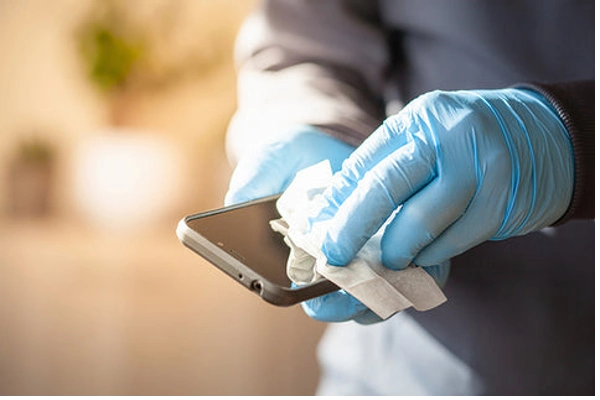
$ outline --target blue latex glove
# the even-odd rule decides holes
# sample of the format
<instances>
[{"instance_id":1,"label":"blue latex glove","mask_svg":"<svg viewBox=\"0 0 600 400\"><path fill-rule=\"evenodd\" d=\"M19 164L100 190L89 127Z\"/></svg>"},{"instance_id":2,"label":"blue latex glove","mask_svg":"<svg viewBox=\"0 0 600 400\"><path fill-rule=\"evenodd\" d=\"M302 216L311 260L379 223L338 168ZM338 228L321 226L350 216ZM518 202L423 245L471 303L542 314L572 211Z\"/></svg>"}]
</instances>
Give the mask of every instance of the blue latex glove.
<instances>
[{"instance_id":1,"label":"blue latex glove","mask_svg":"<svg viewBox=\"0 0 600 400\"><path fill-rule=\"evenodd\" d=\"M354 148L350 145L328 135L317 128L310 126L300 126L289 131L283 133L276 139L262 146L257 150L245 155L238 163L232 175L227 193L225 197L225 204L229 205L243 202L283 192L291 182L298 171L324 160L329 160L333 171L339 170L344 160L350 155Z\"/></svg>"},{"instance_id":2,"label":"blue latex glove","mask_svg":"<svg viewBox=\"0 0 600 400\"><path fill-rule=\"evenodd\" d=\"M330 264L342 266L348 263L365 243L391 215L397 212L386 227L382 242L382 262L390 269L404 269L411 261L420 266L437 265L487 240L499 240L527 233L550 225L561 217L570 204L574 183L574 158L567 132L553 107L541 96L531 91L516 89L483 91L432 92L415 99L398 114L390 118L361 145L344 164L325 193L323 207L314 220L328 220L326 237L322 248ZM338 292L320 301L307 302L304 306L306 312L314 318L327 321L358 320L366 313L350 296ZM372 323L372 316L365 319Z\"/></svg>"}]
</instances>

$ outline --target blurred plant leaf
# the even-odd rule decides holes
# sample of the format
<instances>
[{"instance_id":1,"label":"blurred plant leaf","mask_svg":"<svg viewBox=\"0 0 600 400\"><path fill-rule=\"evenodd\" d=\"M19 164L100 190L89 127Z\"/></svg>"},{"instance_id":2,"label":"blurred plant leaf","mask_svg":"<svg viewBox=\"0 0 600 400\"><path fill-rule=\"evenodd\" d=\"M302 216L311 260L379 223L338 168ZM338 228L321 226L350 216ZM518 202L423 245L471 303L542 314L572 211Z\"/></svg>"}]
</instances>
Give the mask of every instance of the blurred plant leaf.
<instances>
[{"instance_id":1,"label":"blurred plant leaf","mask_svg":"<svg viewBox=\"0 0 600 400\"><path fill-rule=\"evenodd\" d=\"M81 49L86 62L89 76L102 90L109 90L125 86L130 75L135 62L140 58L144 51L144 49L141 43L135 43L130 39L126 37L118 35L116 31L105 25L99 24L90 25L89 29L82 38Z\"/></svg>"},{"instance_id":2,"label":"blurred plant leaf","mask_svg":"<svg viewBox=\"0 0 600 400\"><path fill-rule=\"evenodd\" d=\"M76 39L87 75L98 88L109 94L120 91L159 89L164 88L173 83L194 77L205 75L216 67L223 65L230 55L235 34L233 26L216 11L216 5L209 14L199 15L197 20L186 19L186 2L181 1L165 0L153 3L149 14L141 13L137 2L109 0L96 0L75 32ZM180 40L182 33L193 39L182 48ZM147 18L140 18L141 14ZM215 5L220 3L214 0Z\"/></svg>"}]
</instances>

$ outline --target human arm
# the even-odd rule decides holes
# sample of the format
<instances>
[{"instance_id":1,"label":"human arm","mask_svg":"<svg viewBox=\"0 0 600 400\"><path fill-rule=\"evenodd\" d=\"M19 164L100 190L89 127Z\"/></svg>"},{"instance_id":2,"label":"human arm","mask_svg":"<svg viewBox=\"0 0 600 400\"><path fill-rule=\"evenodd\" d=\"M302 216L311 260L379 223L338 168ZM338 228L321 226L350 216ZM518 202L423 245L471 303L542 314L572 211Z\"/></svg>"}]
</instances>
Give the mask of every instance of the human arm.
<instances>
[{"instance_id":1,"label":"human arm","mask_svg":"<svg viewBox=\"0 0 600 400\"><path fill-rule=\"evenodd\" d=\"M235 58L238 75L238 107L229 127L227 138L228 155L234 164L246 153L268 142L273 142L300 126L311 125L330 135L357 147L381 122L384 116L381 92L385 73L389 60L385 33L373 20L377 11L375 2L362 4L367 10L358 10L353 2L338 0L324 2L303 0L291 1L263 1L260 6L247 20L239 32L235 52Z\"/></svg>"},{"instance_id":2,"label":"human arm","mask_svg":"<svg viewBox=\"0 0 600 400\"><path fill-rule=\"evenodd\" d=\"M227 152L232 163L237 165L231 180L226 199L227 204L282 192L298 170L324 159L331 159L335 171L341 166L340 155L346 156L350 153L335 141L321 136L328 135L354 147L378 126L383 117L379 92L387 59L384 34L363 18L345 0L324 2L304 1L265 1L247 20L238 34L235 57L238 74L238 107L229 127L227 137Z\"/></svg>"}]
</instances>

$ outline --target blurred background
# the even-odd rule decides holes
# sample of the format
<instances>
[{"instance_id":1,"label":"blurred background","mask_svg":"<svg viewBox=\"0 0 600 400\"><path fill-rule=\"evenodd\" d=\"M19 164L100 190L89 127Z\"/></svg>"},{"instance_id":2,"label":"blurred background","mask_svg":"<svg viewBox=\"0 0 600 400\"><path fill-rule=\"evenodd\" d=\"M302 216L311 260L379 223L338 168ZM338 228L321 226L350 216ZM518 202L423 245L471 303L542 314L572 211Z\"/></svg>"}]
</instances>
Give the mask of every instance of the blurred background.
<instances>
[{"instance_id":1,"label":"blurred background","mask_svg":"<svg viewBox=\"0 0 600 400\"><path fill-rule=\"evenodd\" d=\"M325 326L305 316L300 307L280 308L267 304L181 245L175 235L176 223L185 215L221 206L231 170L224 153L224 133L235 106L235 74L232 63L233 42L239 26L254 5L255 0L19 0L0 0L0 295L0 395L309 395L314 392L319 374L314 351Z\"/></svg>"}]
</instances>

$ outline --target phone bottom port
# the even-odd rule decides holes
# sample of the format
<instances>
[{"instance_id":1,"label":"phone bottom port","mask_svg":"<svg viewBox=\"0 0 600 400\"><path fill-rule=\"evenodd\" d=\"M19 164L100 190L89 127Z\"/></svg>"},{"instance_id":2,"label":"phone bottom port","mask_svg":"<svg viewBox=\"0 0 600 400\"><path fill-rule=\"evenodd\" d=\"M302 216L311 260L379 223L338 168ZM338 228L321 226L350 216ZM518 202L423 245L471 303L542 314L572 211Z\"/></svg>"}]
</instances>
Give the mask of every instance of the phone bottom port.
<instances>
[{"instance_id":1,"label":"phone bottom port","mask_svg":"<svg viewBox=\"0 0 600 400\"><path fill-rule=\"evenodd\" d=\"M251 286L252 290L253 290L260 294L262 292L263 286L262 282L257 280L253 281L252 280Z\"/></svg>"}]
</instances>

